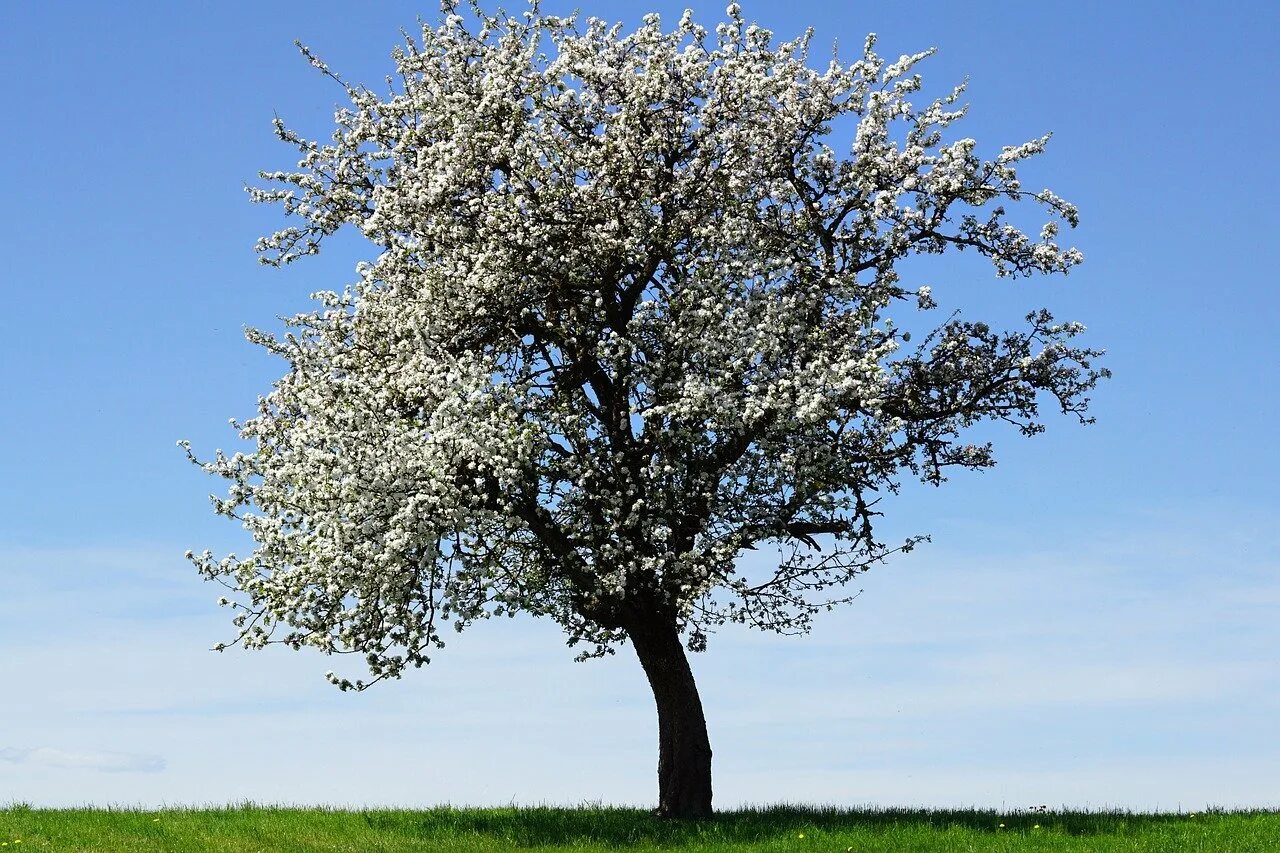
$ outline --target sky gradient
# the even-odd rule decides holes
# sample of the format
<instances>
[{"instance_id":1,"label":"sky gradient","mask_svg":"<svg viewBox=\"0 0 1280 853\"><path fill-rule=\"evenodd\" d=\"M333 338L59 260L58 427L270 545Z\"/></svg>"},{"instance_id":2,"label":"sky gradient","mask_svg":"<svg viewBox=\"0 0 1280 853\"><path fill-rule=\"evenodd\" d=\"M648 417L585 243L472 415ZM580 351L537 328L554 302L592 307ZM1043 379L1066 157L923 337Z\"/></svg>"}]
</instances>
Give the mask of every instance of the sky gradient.
<instances>
[{"instance_id":1,"label":"sky gradient","mask_svg":"<svg viewBox=\"0 0 1280 853\"><path fill-rule=\"evenodd\" d=\"M911 484L885 506L888 538L928 532L934 541L864 577L862 596L799 640L726 629L694 663L711 727L717 806L780 801L888 805L1060 805L1182 809L1280 803L1280 750L1269 722L1280 716L1280 558L1276 537L1280 465L1270 432L1280 414L1274 260L1280 214L1266 194L1277 186L1277 69L1269 44L1280 20L1273 3L1090 3L795 3L744 3L745 14L787 38L812 23L819 46L838 40L848 58L874 30L883 56L940 48L920 69L934 96L968 76L971 113L953 132L978 139L980 154L1054 131L1048 152L1021 170L1028 187L1049 186L1081 208L1082 226L1069 235L1087 261L1067 278L997 281L984 261L950 255L911 265L906 285L930 284L942 308L1002 326L1043 304L1063 320L1082 320L1115 376L1095 393L1093 427L1055 416L1034 440L996 429L997 469L956 475L939 490ZM206 495L223 487L188 464L174 441L189 438L199 456L236 443L226 419L246 416L284 368L243 340L242 328L307 309L309 291L342 287L368 249L352 238L283 271L257 266L251 244L282 223L278 209L250 206L242 187L261 169L290 167L294 158L269 130L276 112L305 134L325 136L341 92L299 58L291 42L300 38L347 78L376 84L391 70L390 47L435 5L338 3L102 4L64 2L0 6L0 71L14 86L0 152L9 168L0 215L0 255L8 281L8 326L1 338L0 474L0 799L41 805L278 802L351 804L648 803L655 797L656 723L647 684L631 653L575 665L555 625L522 618L478 625L449 643L428 668L360 695L340 694L321 678L331 662L309 653L207 651L232 633L228 614L181 556L186 548L248 551L243 533L211 512ZM650 7L673 24L684 4L582 3L584 13L633 22ZM720 3L693 3L702 23L719 20Z\"/></svg>"}]
</instances>

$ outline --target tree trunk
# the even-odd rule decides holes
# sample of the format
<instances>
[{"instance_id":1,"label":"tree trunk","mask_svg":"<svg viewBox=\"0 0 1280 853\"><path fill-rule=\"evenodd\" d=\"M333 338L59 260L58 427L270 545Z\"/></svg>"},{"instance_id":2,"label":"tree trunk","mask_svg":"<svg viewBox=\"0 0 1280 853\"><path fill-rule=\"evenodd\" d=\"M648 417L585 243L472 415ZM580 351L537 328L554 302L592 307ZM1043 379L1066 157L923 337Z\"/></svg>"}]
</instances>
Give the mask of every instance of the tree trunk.
<instances>
[{"instance_id":1,"label":"tree trunk","mask_svg":"<svg viewBox=\"0 0 1280 853\"><path fill-rule=\"evenodd\" d=\"M651 615L626 628L653 691L657 708L659 728L659 802L654 814L666 818L706 818L712 816L711 751L704 714L694 678L674 621Z\"/></svg>"}]
</instances>

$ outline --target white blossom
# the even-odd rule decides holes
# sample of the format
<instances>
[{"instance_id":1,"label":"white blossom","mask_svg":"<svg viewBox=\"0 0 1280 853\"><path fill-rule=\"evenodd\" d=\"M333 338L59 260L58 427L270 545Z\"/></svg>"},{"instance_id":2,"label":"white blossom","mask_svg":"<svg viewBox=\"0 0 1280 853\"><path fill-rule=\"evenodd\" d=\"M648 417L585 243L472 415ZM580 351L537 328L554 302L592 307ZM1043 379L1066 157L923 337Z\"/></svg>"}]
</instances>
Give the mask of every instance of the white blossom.
<instances>
[{"instance_id":1,"label":"white blossom","mask_svg":"<svg viewBox=\"0 0 1280 853\"><path fill-rule=\"evenodd\" d=\"M277 121L276 134L299 151L297 169L266 172L252 199L279 204L298 223L260 240L262 261L280 265L317 252L328 236L350 225L377 247L347 289L316 293L317 308L291 318L280 336L250 329L248 339L286 360L288 369L237 431L254 449L197 463L230 483L214 510L240 520L256 544L247 557L187 552L202 574L234 591L238 643L255 648L271 642L361 656L372 680L325 676L342 689L359 689L428 661L444 629L519 610L557 620L590 657L611 650L640 611L668 614L700 649L708 627L732 620L782 632L802 631L855 574L921 538L888 547L873 535L878 495L895 491L902 471L940 484L947 468L994 465L991 447L960 442L964 428L995 418L1034 435L1042 395L1082 419L1099 352L1066 344L1084 328L1034 311L1024 331L1002 333L952 317L913 348L887 314L935 308L934 287L905 288L895 267L909 256L970 249L988 258L1001 277L1068 271L1082 256L1057 244L1059 222L1076 225L1076 209L1049 191L1024 192L1014 166L1044 149L1047 136L984 158L975 139L944 139L962 89L920 107L910 103L927 50L886 65L869 37L861 57L817 70L808 65L809 34L779 45L731 3L727 21L708 33L686 13L669 33L655 14L630 34L597 18L483 15L469 22L447 1L442 22L395 51L397 88L384 97L342 82L350 100L329 143L304 139ZM772 577L746 580L734 562L742 550L767 541L788 547ZM1036 239L1008 222L1003 205L1027 200L1055 217ZM846 117L857 130L847 151L832 147L831 124ZM330 77L330 69L304 47L306 59Z\"/></svg>"}]
</instances>

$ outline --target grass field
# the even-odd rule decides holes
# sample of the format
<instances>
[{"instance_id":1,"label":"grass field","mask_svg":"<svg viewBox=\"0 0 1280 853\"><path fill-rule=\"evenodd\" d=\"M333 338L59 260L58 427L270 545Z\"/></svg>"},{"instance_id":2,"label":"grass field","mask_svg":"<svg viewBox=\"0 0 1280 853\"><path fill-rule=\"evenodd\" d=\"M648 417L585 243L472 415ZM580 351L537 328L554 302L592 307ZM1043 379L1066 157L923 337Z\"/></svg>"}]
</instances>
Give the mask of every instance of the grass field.
<instances>
[{"instance_id":1,"label":"grass field","mask_svg":"<svg viewBox=\"0 0 1280 853\"><path fill-rule=\"evenodd\" d=\"M240 807L151 811L124 809L47 810L16 806L0 809L0 853L29 853L46 850L111 851L497 851L501 850L646 851L860 851L1159 851L1163 853L1249 851L1280 852L1280 811L1212 812L1197 814L1136 814L1124 812L1027 812L894 810L776 807L724 812L709 821L690 823L660 822L641 810L603 807L397 810L349 811L248 806Z\"/></svg>"}]
</instances>

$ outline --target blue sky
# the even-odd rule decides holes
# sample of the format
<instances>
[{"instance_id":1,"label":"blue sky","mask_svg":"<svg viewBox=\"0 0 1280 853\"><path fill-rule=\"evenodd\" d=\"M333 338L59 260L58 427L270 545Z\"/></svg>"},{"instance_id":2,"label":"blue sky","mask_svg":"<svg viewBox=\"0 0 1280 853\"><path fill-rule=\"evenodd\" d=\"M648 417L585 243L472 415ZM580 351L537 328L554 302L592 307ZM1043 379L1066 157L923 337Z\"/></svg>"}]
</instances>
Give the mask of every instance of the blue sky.
<instances>
[{"instance_id":1,"label":"blue sky","mask_svg":"<svg viewBox=\"0 0 1280 853\"><path fill-rule=\"evenodd\" d=\"M1125 806L1144 809L1277 804L1280 752L1270 723L1280 712L1280 555L1275 536L1280 466L1271 433L1280 410L1274 261L1280 217L1275 204L1278 70L1271 49L1280 7L1264 2L1125 3L745 3L746 15L788 37L812 23L820 46L838 38L848 56L875 30L884 56L939 46L921 70L932 93L969 76L971 115L957 130L988 152L1054 130L1050 151L1024 170L1027 185L1048 185L1080 206L1083 223L1073 235L1088 261L1068 278L999 282L971 258L937 258L911 268L944 305L997 324L1042 305L1086 325L1116 376L1097 392L1092 428L1058 418L1036 439L995 432L1000 466L932 489L910 487L888 508L887 531L933 534L933 543L865 577L863 596L800 640L726 631L695 662L711 727L718 806L783 800L856 804ZM411 805L653 800L657 733L648 689L631 654L575 665L553 625L522 619L484 624L455 639L429 668L363 695L340 694L322 680L326 659L296 652L209 653L231 626L181 554L186 548L245 549L243 534L211 513L205 495L219 486L189 465L173 442L186 437L203 453L234 443L227 417L248 415L281 367L244 341L241 329L307 308L306 293L350 282L359 243L280 272L256 266L252 241L279 225L278 210L250 206L241 188L259 169L289 167L292 156L269 132L274 112L305 132L322 135L341 93L298 58L291 41L301 38L350 80L380 81L399 30L437 7L408 4L63 2L0 5L0 72L9 85L0 253L7 279L0 442L0 799L47 804L286 802ZM582 3L585 13L634 22L643 8L618 2ZM720 3L692 4L704 23L720 17ZM650 7L674 22L683 5L654 1Z\"/></svg>"}]
</instances>

